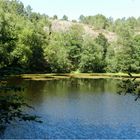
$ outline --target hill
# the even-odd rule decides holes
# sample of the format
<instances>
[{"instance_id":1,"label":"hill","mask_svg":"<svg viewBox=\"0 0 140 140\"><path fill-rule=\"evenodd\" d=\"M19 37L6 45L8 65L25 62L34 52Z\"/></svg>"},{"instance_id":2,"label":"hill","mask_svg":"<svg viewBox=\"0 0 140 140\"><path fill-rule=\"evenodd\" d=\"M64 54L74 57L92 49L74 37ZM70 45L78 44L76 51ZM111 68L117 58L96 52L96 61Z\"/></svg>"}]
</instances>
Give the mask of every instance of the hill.
<instances>
[{"instance_id":1,"label":"hill","mask_svg":"<svg viewBox=\"0 0 140 140\"><path fill-rule=\"evenodd\" d=\"M98 30L91 26L91 25L75 22L70 21L58 20L51 20L52 25L51 27L52 31L57 32L65 32L69 30L71 26L76 25L82 26L84 30L85 35L93 36L95 39L99 34L100 33L101 33L107 38L109 42L112 42L117 40L117 35L115 33L107 31L108 30L100 29Z\"/></svg>"}]
</instances>

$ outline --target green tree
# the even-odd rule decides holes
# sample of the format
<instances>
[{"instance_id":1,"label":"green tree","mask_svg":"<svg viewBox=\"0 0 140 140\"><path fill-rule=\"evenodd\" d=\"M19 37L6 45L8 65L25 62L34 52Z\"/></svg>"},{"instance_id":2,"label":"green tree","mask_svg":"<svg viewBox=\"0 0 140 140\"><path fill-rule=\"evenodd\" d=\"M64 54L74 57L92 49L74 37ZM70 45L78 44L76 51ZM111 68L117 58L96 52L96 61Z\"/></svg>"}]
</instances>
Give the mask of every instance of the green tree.
<instances>
[{"instance_id":1,"label":"green tree","mask_svg":"<svg viewBox=\"0 0 140 140\"><path fill-rule=\"evenodd\" d=\"M107 67L107 59L106 61L108 47L109 45L108 41L102 33L101 32L95 40L97 44L101 46L103 50L102 59L102 72L105 72L105 68ZM101 71L101 70L100 69L100 71Z\"/></svg>"},{"instance_id":2,"label":"green tree","mask_svg":"<svg viewBox=\"0 0 140 140\"><path fill-rule=\"evenodd\" d=\"M69 43L68 44L68 51L69 59L72 65L72 70L74 70L74 71L78 69L80 62L81 55L83 42L83 35L84 31L83 27L76 24L76 25L71 26L70 30L68 34L69 34L69 37L67 38Z\"/></svg>"},{"instance_id":3,"label":"green tree","mask_svg":"<svg viewBox=\"0 0 140 140\"><path fill-rule=\"evenodd\" d=\"M51 39L49 45L45 48L45 52L44 53L45 59L48 65L47 69L48 69L49 72L58 73L63 73L70 72L71 68L71 66L70 62L68 58L68 54L66 49L68 49L65 46L64 38L63 34L59 33L53 33L51 37Z\"/></svg>"},{"instance_id":4,"label":"green tree","mask_svg":"<svg viewBox=\"0 0 140 140\"><path fill-rule=\"evenodd\" d=\"M102 72L103 68L102 67L102 60L103 50L102 46L98 45L93 39L88 37L88 38L85 39L83 46L83 51L81 55L80 67L80 71L83 72Z\"/></svg>"},{"instance_id":5,"label":"green tree","mask_svg":"<svg viewBox=\"0 0 140 140\"><path fill-rule=\"evenodd\" d=\"M30 20L32 13L32 9L30 5L28 5L25 9L26 13L26 15Z\"/></svg>"},{"instance_id":6,"label":"green tree","mask_svg":"<svg viewBox=\"0 0 140 140\"><path fill-rule=\"evenodd\" d=\"M62 18L62 20L68 21L68 18L65 14Z\"/></svg>"},{"instance_id":7,"label":"green tree","mask_svg":"<svg viewBox=\"0 0 140 140\"><path fill-rule=\"evenodd\" d=\"M117 48L115 54L115 59L117 63L116 66L116 71L119 72L128 72L126 71L135 72L139 72L140 68L139 67L139 44L135 43L138 42L135 40L137 40L136 38L138 37L134 37L134 35L129 32L129 29L125 28L124 27L121 35L116 44L117 47L114 48Z\"/></svg>"},{"instance_id":8,"label":"green tree","mask_svg":"<svg viewBox=\"0 0 140 140\"><path fill-rule=\"evenodd\" d=\"M91 25L96 29L106 29L108 26L108 21L106 17L100 14L96 14L98 15L92 16L83 17L82 14L80 18L81 20L80 21L87 24Z\"/></svg>"},{"instance_id":9,"label":"green tree","mask_svg":"<svg viewBox=\"0 0 140 140\"><path fill-rule=\"evenodd\" d=\"M12 60L12 58L10 54L16 46L17 35L15 29L16 21L16 17L15 15L11 13L7 13L5 10L3 5L0 5L0 12L1 10L0 19L0 52L1 56L0 57L1 57L0 62L0 68L5 67L11 64Z\"/></svg>"},{"instance_id":10,"label":"green tree","mask_svg":"<svg viewBox=\"0 0 140 140\"><path fill-rule=\"evenodd\" d=\"M84 22L85 17L83 16L85 15L80 15L79 20L80 22Z\"/></svg>"},{"instance_id":11,"label":"green tree","mask_svg":"<svg viewBox=\"0 0 140 140\"><path fill-rule=\"evenodd\" d=\"M135 28L137 25L137 20L133 17L129 17L126 21L126 22L131 29L135 29Z\"/></svg>"},{"instance_id":12,"label":"green tree","mask_svg":"<svg viewBox=\"0 0 140 140\"><path fill-rule=\"evenodd\" d=\"M107 63L106 72L113 72L111 73L119 72L117 70L117 66L116 53L116 42L112 42L109 46L108 48L106 60Z\"/></svg>"},{"instance_id":13,"label":"green tree","mask_svg":"<svg viewBox=\"0 0 140 140\"><path fill-rule=\"evenodd\" d=\"M54 20L58 19L58 17L59 16L55 15L53 17Z\"/></svg>"}]
</instances>

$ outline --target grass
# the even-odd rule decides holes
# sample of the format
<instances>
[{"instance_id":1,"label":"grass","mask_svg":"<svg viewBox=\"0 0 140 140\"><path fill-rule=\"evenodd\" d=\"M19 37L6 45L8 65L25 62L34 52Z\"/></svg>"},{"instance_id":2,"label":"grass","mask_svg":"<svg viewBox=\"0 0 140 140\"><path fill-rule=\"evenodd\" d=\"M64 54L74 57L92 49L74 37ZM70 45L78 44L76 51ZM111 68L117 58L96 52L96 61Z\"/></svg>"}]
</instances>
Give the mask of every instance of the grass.
<instances>
[{"instance_id":1,"label":"grass","mask_svg":"<svg viewBox=\"0 0 140 140\"><path fill-rule=\"evenodd\" d=\"M70 78L78 78L93 79L102 79L111 78L116 79L129 78L128 74L124 73L73 73L59 74L53 73L51 74L25 74L17 75L17 77L22 78L26 80L35 80L39 81L48 80L56 80ZM137 80L140 80L140 74L131 74L135 77L137 77Z\"/></svg>"}]
</instances>

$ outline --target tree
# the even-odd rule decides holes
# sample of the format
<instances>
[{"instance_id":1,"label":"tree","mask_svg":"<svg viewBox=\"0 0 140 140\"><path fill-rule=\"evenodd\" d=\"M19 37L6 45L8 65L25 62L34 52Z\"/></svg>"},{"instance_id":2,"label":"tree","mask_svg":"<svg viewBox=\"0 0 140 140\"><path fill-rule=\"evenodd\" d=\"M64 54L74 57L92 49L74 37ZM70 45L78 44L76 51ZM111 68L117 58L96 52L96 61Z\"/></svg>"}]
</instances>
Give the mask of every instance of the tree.
<instances>
[{"instance_id":1,"label":"tree","mask_svg":"<svg viewBox=\"0 0 140 140\"><path fill-rule=\"evenodd\" d=\"M22 2L17 0L13 0L8 4L10 4L9 8L12 8L9 10L13 11L14 10L16 14L24 16L25 15L25 11L24 6Z\"/></svg>"},{"instance_id":2,"label":"tree","mask_svg":"<svg viewBox=\"0 0 140 140\"><path fill-rule=\"evenodd\" d=\"M135 28L137 25L137 20L133 17L129 17L126 21L126 22L131 29L135 29Z\"/></svg>"},{"instance_id":3,"label":"tree","mask_svg":"<svg viewBox=\"0 0 140 140\"><path fill-rule=\"evenodd\" d=\"M71 66L70 62L68 58L68 54L64 42L65 42L63 36L64 38L64 35L60 33L53 33L51 37L51 40L48 46L49 47L46 47L44 52L45 60L47 61L48 65L47 70L48 68L49 72L53 72L54 73L58 72L59 73L63 73L70 72L71 68Z\"/></svg>"},{"instance_id":4,"label":"tree","mask_svg":"<svg viewBox=\"0 0 140 140\"><path fill-rule=\"evenodd\" d=\"M106 68L106 72L110 72L113 73L118 72L117 66L116 53L116 42L112 42L109 46L107 50L108 50L107 53L106 60L107 64Z\"/></svg>"},{"instance_id":5,"label":"tree","mask_svg":"<svg viewBox=\"0 0 140 140\"><path fill-rule=\"evenodd\" d=\"M58 18L57 14L56 16L55 14L53 17L54 20L57 20Z\"/></svg>"},{"instance_id":6,"label":"tree","mask_svg":"<svg viewBox=\"0 0 140 140\"><path fill-rule=\"evenodd\" d=\"M95 40L96 43L100 45L103 49L102 60L102 72L105 72L105 68L107 67L107 61L106 63L107 59L106 61L107 53L107 52L109 45L108 41L102 33L101 32Z\"/></svg>"},{"instance_id":7,"label":"tree","mask_svg":"<svg viewBox=\"0 0 140 140\"><path fill-rule=\"evenodd\" d=\"M69 43L68 44L67 49L68 47L68 53L69 57L68 57L72 65L72 70L77 70L79 66L80 62L81 55L83 42L83 36L82 36L84 32L84 30L82 26L76 25L72 25L74 26L71 26L70 30L68 34L69 34L69 37L67 38Z\"/></svg>"},{"instance_id":8,"label":"tree","mask_svg":"<svg viewBox=\"0 0 140 140\"><path fill-rule=\"evenodd\" d=\"M0 3L0 65L0 69L19 69L23 72L68 72L72 71L79 70L86 72L87 67L87 71L106 72L106 71L113 72L127 72L127 68L128 70L131 65L131 72L140 72L140 65L139 40L140 18L136 18L132 17L113 20L112 18L107 18L103 15L99 14L94 16L87 16L81 15L79 18L79 22L90 25L88 26L94 30L99 30L104 32L105 36L101 33L96 37L91 38L90 36L87 37L84 30L84 25L77 22L73 20L69 27L68 31L56 31L58 32L52 30L52 20L47 15L33 12L31 6L24 7L23 3L17 0L1 0ZM110 32L105 30L113 31L116 37L117 41L113 41L108 42L106 35L108 36ZM68 21L68 17L64 15L62 20ZM53 19L57 19L57 15L54 15ZM55 50L59 48L60 51ZM58 55L53 54L54 52ZM93 52L93 47L95 52Z\"/></svg>"},{"instance_id":9,"label":"tree","mask_svg":"<svg viewBox=\"0 0 140 140\"><path fill-rule=\"evenodd\" d=\"M100 14L98 14L94 16L90 16L84 17L82 14L80 17L80 21L86 24L92 25L95 29L106 29L108 26L108 21L106 17Z\"/></svg>"},{"instance_id":10,"label":"tree","mask_svg":"<svg viewBox=\"0 0 140 140\"><path fill-rule=\"evenodd\" d=\"M131 67L130 73L131 72L138 72L140 71L139 58L139 49L138 45L139 46L137 43L136 39L139 36L135 37L134 36L131 32L127 27L124 27L121 32L120 37L117 42L115 46L117 46L114 48L118 48L115 51L115 56L114 58L116 62L116 71L119 72L127 72L130 68Z\"/></svg>"},{"instance_id":11,"label":"tree","mask_svg":"<svg viewBox=\"0 0 140 140\"><path fill-rule=\"evenodd\" d=\"M139 81L136 81L137 78L135 77L128 71L128 75L129 77L128 78L130 79L124 79L118 83L118 87L119 89L118 94L125 94L123 95L130 94L136 96L135 101L137 101L140 97L140 88L139 90L140 85Z\"/></svg>"},{"instance_id":12,"label":"tree","mask_svg":"<svg viewBox=\"0 0 140 140\"><path fill-rule=\"evenodd\" d=\"M27 15L26 15L30 20L32 13L32 9L30 5L28 5L25 10Z\"/></svg>"},{"instance_id":13,"label":"tree","mask_svg":"<svg viewBox=\"0 0 140 140\"><path fill-rule=\"evenodd\" d=\"M2 8L4 8L1 4L0 7L1 11L0 18L0 27L1 25L0 32L0 52L1 56L0 57L1 57L0 62L0 68L5 67L11 64L12 60L12 58L10 54L13 50L15 48L16 44L17 37L15 29L16 23L16 16L14 14L10 13L6 13L5 9Z\"/></svg>"},{"instance_id":14,"label":"tree","mask_svg":"<svg viewBox=\"0 0 140 140\"><path fill-rule=\"evenodd\" d=\"M62 19L63 20L68 21L68 18L65 14Z\"/></svg>"},{"instance_id":15,"label":"tree","mask_svg":"<svg viewBox=\"0 0 140 140\"><path fill-rule=\"evenodd\" d=\"M85 17L83 16L85 15L80 15L79 20L80 22L84 22Z\"/></svg>"},{"instance_id":16,"label":"tree","mask_svg":"<svg viewBox=\"0 0 140 140\"><path fill-rule=\"evenodd\" d=\"M24 89L18 86L8 86L7 82L5 81L6 79L6 77L3 72L1 73L0 71L0 94L1 92L0 99L0 135L2 135L3 134L5 129L6 129L7 124L9 124L15 121L33 121L41 123L43 121L39 120L40 117L35 115L31 115L25 112L23 108L27 107L28 108L33 109L32 107L27 104L24 100L23 95L22 97L21 93ZM2 94L5 93L7 94Z\"/></svg>"},{"instance_id":17,"label":"tree","mask_svg":"<svg viewBox=\"0 0 140 140\"><path fill-rule=\"evenodd\" d=\"M112 32L115 32L114 21L115 20L111 17L110 17L106 20L108 20L108 27L107 25L106 29Z\"/></svg>"},{"instance_id":18,"label":"tree","mask_svg":"<svg viewBox=\"0 0 140 140\"><path fill-rule=\"evenodd\" d=\"M103 48L103 58L102 56L103 61L106 59L107 49L109 45L108 41L102 33L99 33L98 37L95 39L96 43L102 46Z\"/></svg>"},{"instance_id":19,"label":"tree","mask_svg":"<svg viewBox=\"0 0 140 140\"><path fill-rule=\"evenodd\" d=\"M103 71L102 64L102 60L103 50L101 46L96 43L93 39L88 37L88 38L85 39L83 46L83 51L81 55L80 65L79 63L80 71L83 72L101 72Z\"/></svg>"}]
</instances>

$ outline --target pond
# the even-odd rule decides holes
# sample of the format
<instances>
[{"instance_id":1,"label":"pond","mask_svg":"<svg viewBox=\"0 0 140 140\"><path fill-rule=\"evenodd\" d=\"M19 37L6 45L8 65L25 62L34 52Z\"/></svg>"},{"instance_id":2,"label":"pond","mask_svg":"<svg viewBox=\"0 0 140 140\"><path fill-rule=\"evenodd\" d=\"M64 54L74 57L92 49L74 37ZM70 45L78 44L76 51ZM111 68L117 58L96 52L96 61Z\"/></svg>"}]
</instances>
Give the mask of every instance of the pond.
<instances>
[{"instance_id":1,"label":"pond","mask_svg":"<svg viewBox=\"0 0 140 140\"><path fill-rule=\"evenodd\" d=\"M16 78L8 82L13 84L18 85L24 86L25 90L23 94L27 102L35 108L35 110L25 110L29 113L33 113L40 116L43 123L27 122L16 122L8 126L2 138L13 138L11 139L20 138L30 138L35 139L39 138L42 139L46 138L53 139L67 139L65 138L74 139L92 139L90 138L98 139L102 139L125 138L129 139L134 138L140 138L140 101L135 102L133 96L129 95L124 96L117 94L117 84L118 80L108 79L82 79L72 78L68 79L35 81L31 80L25 80Z\"/></svg>"}]
</instances>

